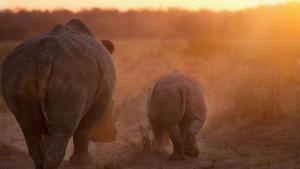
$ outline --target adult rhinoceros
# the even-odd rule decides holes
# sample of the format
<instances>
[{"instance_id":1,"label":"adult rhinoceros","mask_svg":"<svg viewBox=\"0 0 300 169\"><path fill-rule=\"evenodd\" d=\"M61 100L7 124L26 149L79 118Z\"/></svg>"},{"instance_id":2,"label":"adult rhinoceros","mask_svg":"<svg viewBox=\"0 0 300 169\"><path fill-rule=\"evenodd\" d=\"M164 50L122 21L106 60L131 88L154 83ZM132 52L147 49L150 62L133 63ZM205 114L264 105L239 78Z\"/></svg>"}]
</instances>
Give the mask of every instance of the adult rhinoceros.
<instances>
[{"instance_id":1,"label":"adult rhinoceros","mask_svg":"<svg viewBox=\"0 0 300 169\"><path fill-rule=\"evenodd\" d=\"M68 141L73 135L74 152L70 159L71 162L84 164L92 162L92 158L89 154L88 149L88 142L90 132L97 121L101 124L101 118L108 119L112 122L111 118L113 115L108 111L110 106L115 85L116 78L114 65L111 56L115 46L110 41L105 40L99 43L85 25L78 20L74 19L64 25L56 25L51 32L43 34L28 41L15 48L6 58L3 65L2 76L2 85L4 97L11 111L17 120L24 134L29 153L34 161L36 169L57 169L64 156ZM113 125L105 122L107 131L109 131L111 136L115 136L116 131ZM106 135L98 138L103 138L107 141Z\"/></svg>"},{"instance_id":2,"label":"adult rhinoceros","mask_svg":"<svg viewBox=\"0 0 300 169\"><path fill-rule=\"evenodd\" d=\"M199 152L197 147L196 136L203 124L206 118L206 107L200 85L196 80L178 71L174 71L157 81L148 100L148 116L154 135L154 143L155 151L161 152L168 141L169 135L173 144L173 152L169 158L175 160L180 160L184 159L186 155L193 157L198 156Z\"/></svg>"}]
</instances>

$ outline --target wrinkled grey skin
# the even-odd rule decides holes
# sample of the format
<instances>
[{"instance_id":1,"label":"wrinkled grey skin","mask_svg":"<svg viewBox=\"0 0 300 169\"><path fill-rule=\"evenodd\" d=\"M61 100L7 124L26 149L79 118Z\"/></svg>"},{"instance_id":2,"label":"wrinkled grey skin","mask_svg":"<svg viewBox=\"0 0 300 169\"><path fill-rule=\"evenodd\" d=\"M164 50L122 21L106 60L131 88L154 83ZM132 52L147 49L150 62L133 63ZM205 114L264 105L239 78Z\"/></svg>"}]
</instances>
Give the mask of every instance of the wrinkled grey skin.
<instances>
[{"instance_id":1,"label":"wrinkled grey skin","mask_svg":"<svg viewBox=\"0 0 300 169\"><path fill-rule=\"evenodd\" d=\"M73 134L74 152L70 161L76 163L84 164L92 162L92 158L89 154L88 149L88 138L90 131L97 120L105 113L107 108L111 101L116 79L114 65L111 56L113 45L110 41L104 41L107 47L102 43L97 42L85 25L78 20L72 19L66 26L62 25L57 25L51 32L43 34L20 45L11 52L4 61L2 73L2 85L4 97L11 111L16 118L24 134L30 155L34 161L36 169L57 169L64 156L67 144Z\"/></svg>"},{"instance_id":2,"label":"wrinkled grey skin","mask_svg":"<svg viewBox=\"0 0 300 169\"><path fill-rule=\"evenodd\" d=\"M199 153L196 141L196 135L204 123L206 116L206 107L200 85L197 81L186 75L178 71L175 71L158 80L151 92L148 102L148 117L153 131L155 152L161 152L168 143L169 137L173 144L173 152L170 156L170 159L175 160L180 160L184 159L186 155L193 157L197 157Z\"/></svg>"}]
</instances>

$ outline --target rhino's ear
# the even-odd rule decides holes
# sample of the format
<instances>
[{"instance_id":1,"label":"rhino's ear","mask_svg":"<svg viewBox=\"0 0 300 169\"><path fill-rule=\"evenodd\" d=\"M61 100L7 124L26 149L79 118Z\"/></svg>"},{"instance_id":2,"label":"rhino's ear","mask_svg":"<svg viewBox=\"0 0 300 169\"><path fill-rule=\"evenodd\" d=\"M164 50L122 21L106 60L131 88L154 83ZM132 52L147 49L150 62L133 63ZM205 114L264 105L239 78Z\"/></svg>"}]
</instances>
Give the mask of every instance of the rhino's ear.
<instances>
[{"instance_id":1,"label":"rhino's ear","mask_svg":"<svg viewBox=\"0 0 300 169\"><path fill-rule=\"evenodd\" d=\"M114 52L115 48L113 42L112 42L109 40L101 40L103 44L106 48L111 54Z\"/></svg>"},{"instance_id":2,"label":"rhino's ear","mask_svg":"<svg viewBox=\"0 0 300 169\"><path fill-rule=\"evenodd\" d=\"M67 24L68 28L69 26L70 28L78 31L84 33L93 37L92 33L90 31L85 25L84 23L77 19L71 19Z\"/></svg>"}]
</instances>

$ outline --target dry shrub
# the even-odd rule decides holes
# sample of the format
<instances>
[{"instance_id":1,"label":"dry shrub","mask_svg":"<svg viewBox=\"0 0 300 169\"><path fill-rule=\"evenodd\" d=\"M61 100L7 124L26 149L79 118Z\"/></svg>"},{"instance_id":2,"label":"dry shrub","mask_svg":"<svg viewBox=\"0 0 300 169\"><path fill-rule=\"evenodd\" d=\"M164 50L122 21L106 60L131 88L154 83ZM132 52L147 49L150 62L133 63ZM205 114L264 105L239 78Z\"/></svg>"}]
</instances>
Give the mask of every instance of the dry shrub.
<instances>
[{"instance_id":1,"label":"dry shrub","mask_svg":"<svg viewBox=\"0 0 300 169\"><path fill-rule=\"evenodd\" d=\"M140 132L142 136L141 139L141 146L143 151L142 152L148 153L152 151L152 141L150 137L150 128L148 124L147 127L142 127L144 126L140 125Z\"/></svg>"},{"instance_id":2,"label":"dry shrub","mask_svg":"<svg viewBox=\"0 0 300 169\"><path fill-rule=\"evenodd\" d=\"M282 113L281 108L281 103L280 105L281 99L279 89L277 85L276 85L274 81L269 81L269 79L249 79L249 81L245 82L238 87L236 91L232 96L232 100L234 103L234 107L230 110L238 117L243 120L247 119L257 121L262 121L266 122L272 120L276 117Z\"/></svg>"},{"instance_id":3,"label":"dry shrub","mask_svg":"<svg viewBox=\"0 0 300 169\"><path fill-rule=\"evenodd\" d=\"M140 125L139 131L140 133L140 138L137 142L132 140L128 139L125 140L127 146L126 147L128 151L130 154L138 156L144 155L148 155L151 154L152 150L152 142L150 134L150 129L149 125L145 126L144 127L141 123Z\"/></svg>"},{"instance_id":4,"label":"dry shrub","mask_svg":"<svg viewBox=\"0 0 300 169\"><path fill-rule=\"evenodd\" d=\"M274 124L280 121L288 119L292 119L296 118L300 107L296 104L300 102L298 86L294 81L290 81L289 74L294 72L285 73L287 72L282 71L280 66L275 66L271 64L263 66L263 70L252 66L251 72L243 72L241 77L237 77L232 85L234 89L233 92L226 96L227 103L232 102L231 107L221 114L222 120L230 122L235 121L247 121L251 124Z\"/></svg>"}]
</instances>

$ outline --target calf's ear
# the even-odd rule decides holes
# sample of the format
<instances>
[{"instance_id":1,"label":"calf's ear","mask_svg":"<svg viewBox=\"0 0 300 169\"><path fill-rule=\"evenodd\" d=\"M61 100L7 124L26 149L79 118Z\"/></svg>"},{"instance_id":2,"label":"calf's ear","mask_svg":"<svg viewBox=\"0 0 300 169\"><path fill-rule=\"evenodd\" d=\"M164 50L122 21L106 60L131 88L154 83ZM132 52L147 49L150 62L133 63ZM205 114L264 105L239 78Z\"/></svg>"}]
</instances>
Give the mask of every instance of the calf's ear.
<instances>
[{"instance_id":1,"label":"calf's ear","mask_svg":"<svg viewBox=\"0 0 300 169\"><path fill-rule=\"evenodd\" d=\"M115 48L113 42L112 42L109 40L101 40L103 44L106 48L111 54L114 52Z\"/></svg>"}]
</instances>

